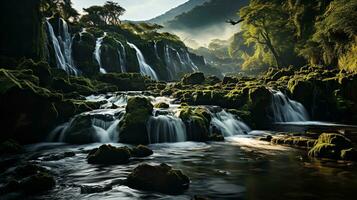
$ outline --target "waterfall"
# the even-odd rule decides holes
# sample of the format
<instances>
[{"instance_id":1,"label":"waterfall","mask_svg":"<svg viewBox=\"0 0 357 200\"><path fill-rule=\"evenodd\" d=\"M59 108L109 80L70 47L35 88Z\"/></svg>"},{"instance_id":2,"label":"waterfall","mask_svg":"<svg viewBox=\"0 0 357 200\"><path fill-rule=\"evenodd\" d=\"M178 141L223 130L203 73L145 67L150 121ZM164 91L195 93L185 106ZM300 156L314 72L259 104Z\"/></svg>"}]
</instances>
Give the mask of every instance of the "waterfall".
<instances>
[{"instance_id":1,"label":"waterfall","mask_svg":"<svg viewBox=\"0 0 357 200\"><path fill-rule=\"evenodd\" d=\"M126 61L126 53L124 45L119 41L118 42L120 45L122 49L122 51L121 53L119 49L118 51L120 60L121 70L123 72L127 72Z\"/></svg>"},{"instance_id":2,"label":"waterfall","mask_svg":"<svg viewBox=\"0 0 357 200\"><path fill-rule=\"evenodd\" d=\"M147 75L156 80L158 80L158 78L156 72L152 69L150 65L147 64L143 55L139 48L133 44L129 42L126 43L132 48L136 50L136 53L139 64L140 69L140 73L143 75Z\"/></svg>"},{"instance_id":3,"label":"waterfall","mask_svg":"<svg viewBox=\"0 0 357 200\"><path fill-rule=\"evenodd\" d=\"M100 142L104 143L109 142L118 142L119 134L117 127L124 113L124 109L120 110L103 109L101 110L97 110L77 115L68 122L61 125L55 128L49 135L47 141L52 142L64 142L77 143L96 142Z\"/></svg>"},{"instance_id":4,"label":"waterfall","mask_svg":"<svg viewBox=\"0 0 357 200\"><path fill-rule=\"evenodd\" d=\"M189 52L186 52L186 58L189 63L190 64L193 71L198 71L198 67L196 65L192 60L189 54Z\"/></svg>"},{"instance_id":5,"label":"waterfall","mask_svg":"<svg viewBox=\"0 0 357 200\"><path fill-rule=\"evenodd\" d=\"M308 114L306 110L302 104L298 102L294 101L290 99L280 91L278 91L272 90L273 95L271 108L272 112L272 116L271 117L274 122L289 122L304 121L308 121Z\"/></svg>"},{"instance_id":6,"label":"waterfall","mask_svg":"<svg viewBox=\"0 0 357 200\"><path fill-rule=\"evenodd\" d=\"M104 74L106 73L106 70L102 67L101 58L101 48L104 37L106 37L107 33L105 32L104 31L104 35L101 37L97 39L96 44L96 45L94 53L95 58L97 61L100 67L100 72Z\"/></svg>"},{"instance_id":7,"label":"waterfall","mask_svg":"<svg viewBox=\"0 0 357 200\"><path fill-rule=\"evenodd\" d=\"M159 58L160 60L160 57L158 53L157 45L157 41L154 41L154 48L155 54L158 60Z\"/></svg>"},{"instance_id":8,"label":"waterfall","mask_svg":"<svg viewBox=\"0 0 357 200\"><path fill-rule=\"evenodd\" d=\"M69 74L76 75L79 73L74 64L72 56L72 43L73 39L70 35L68 27L66 21L60 18L59 25L59 36L57 37L54 32L54 30L50 22L46 18L46 24L48 29L49 35L51 39L55 53L57 67L64 70Z\"/></svg>"},{"instance_id":9,"label":"waterfall","mask_svg":"<svg viewBox=\"0 0 357 200\"><path fill-rule=\"evenodd\" d=\"M213 114L211 122L211 134L214 133L214 129L217 129L224 137L242 134L245 134L250 131L250 128L244 123L238 119L232 114L227 112L224 110L221 111Z\"/></svg>"},{"instance_id":10,"label":"waterfall","mask_svg":"<svg viewBox=\"0 0 357 200\"><path fill-rule=\"evenodd\" d=\"M147 124L147 128L149 137L149 142L152 143L173 142L181 142L186 141L187 137L186 136L186 129L185 125L181 119L173 115L169 114L165 115L161 115L150 117Z\"/></svg>"}]
</instances>

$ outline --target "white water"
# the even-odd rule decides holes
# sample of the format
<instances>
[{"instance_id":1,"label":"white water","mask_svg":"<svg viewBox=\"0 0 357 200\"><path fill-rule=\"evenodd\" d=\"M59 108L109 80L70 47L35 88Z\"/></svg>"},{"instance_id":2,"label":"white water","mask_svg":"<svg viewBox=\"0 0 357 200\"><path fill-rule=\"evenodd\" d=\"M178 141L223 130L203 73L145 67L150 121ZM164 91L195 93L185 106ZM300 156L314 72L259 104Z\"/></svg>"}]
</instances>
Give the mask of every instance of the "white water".
<instances>
[{"instance_id":1,"label":"white water","mask_svg":"<svg viewBox=\"0 0 357 200\"><path fill-rule=\"evenodd\" d=\"M50 22L46 19L46 23L50 36L54 48L55 54L57 67L64 70L69 74L76 75L80 74L74 65L74 64L72 56L72 38L69 33L68 26L65 20L61 19L59 19L59 36L57 37L54 32L54 30Z\"/></svg>"},{"instance_id":2,"label":"white water","mask_svg":"<svg viewBox=\"0 0 357 200\"><path fill-rule=\"evenodd\" d=\"M250 128L243 122L236 118L233 114L229 113L224 110L220 111L222 112L215 113L213 114L211 122L211 133L213 128L213 127L217 129L221 132L224 137L246 134L246 133L250 132Z\"/></svg>"},{"instance_id":3,"label":"white water","mask_svg":"<svg viewBox=\"0 0 357 200\"><path fill-rule=\"evenodd\" d=\"M101 37L97 39L96 44L96 45L94 53L95 58L98 63L100 67L100 73L106 74L106 70L102 67L101 58L101 48L104 37L108 34L105 32L104 31L104 35Z\"/></svg>"},{"instance_id":4,"label":"white water","mask_svg":"<svg viewBox=\"0 0 357 200\"><path fill-rule=\"evenodd\" d=\"M167 115L161 115L150 117L147 124L147 128L149 137L149 142L152 143L175 142L182 142L186 141L187 138L186 133L186 129L185 125L181 119L173 115L169 114Z\"/></svg>"},{"instance_id":5,"label":"white water","mask_svg":"<svg viewBox=\"0 0 357 200\"><path fill-rule=\"evenodd\" d=\"M132 48L136 50L136 53L139 64L140 69L140 73L144 75L150 76L152 79L157 80L158 80L158 77L156 73L151 67L151 66L147 64L143 55L139 48L133 44L129 42L126 43Z\"/></svg>"},{"instance_id":6,"label":"white water","mask_svg":"<svg viewBox=\"0 0 357 200\"><path fill-rule=\"evenodd\" d=\"M296 101L290 99L280 91L276 91L272 90L273 94L272 105L271 104L272 116L271 115L272 119L274 122L291 122L304 121L308 121L309 119L308 114L304 106L300 103Z\"/></svg>"},{"instance_id":7,"label":"white water","mask_svg":"<svg viewBox=\"0 0 357 200\"><path fill-rule=\"evenodd\" d=\"M117 42L120 44L122 52L119 49L118 51L120 60L121 72L127 72L126 59L126 51L124 45L119 41Z\"/></svg>"}]
</instances>

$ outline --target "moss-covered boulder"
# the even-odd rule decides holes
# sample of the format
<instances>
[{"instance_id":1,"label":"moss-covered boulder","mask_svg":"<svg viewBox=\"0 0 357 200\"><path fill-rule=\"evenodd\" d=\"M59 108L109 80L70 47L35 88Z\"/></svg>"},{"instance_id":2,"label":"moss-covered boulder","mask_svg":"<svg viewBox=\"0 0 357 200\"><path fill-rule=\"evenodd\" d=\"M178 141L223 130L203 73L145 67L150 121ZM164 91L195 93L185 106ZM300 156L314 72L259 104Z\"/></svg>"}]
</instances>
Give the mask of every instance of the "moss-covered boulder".
<instances>
[{"instance_id":1,"label":"moss-covered boulder","mask_svg":"<svg viewBox=\"0 0 357 200\"><path fill-rule=\"evenodd\" d=\"M353 152L353 150L349 150L353 147L353 145L349 139L344 136L340 134L330 133L325 133L321 134L313 147L309 152L309 156L323 158L342 159L348 157L346 154Z\"/></svg>"},{"instance_id":2,"label":"moss-covered boulder","mask_svg":"<svg viewBox=\"0 0 357 200\"><path fill-rule=\"evenodd\" d=\"M193 85L200 84L204 83L205 79L205 77L203 73L201 72L197 72L189 74L184 75L184 76L181 81L184 84L189 85Z\"/></svg>"},{"instance_id":3,"label":"moss-covered boulder","mask_svg":"<svg viewBox=\"0 0 357 200\"><path fill-rule=\"evenodd\" d=\"M154 105L155 108L161 108L166 109L170 107L169 104L168 104L164 102L160 102Z\"/></svg>"},{"instance_id":4,"label":"moss-covered boulder","mask_svg":"<svg viewBox=\"0 0 357 200\"><path fill-rule=\"evenodd\" d=\"M82 115L78 115L72 119L69 125L66 129L64 135L66 136L63 138L66 143L75 144L83 144L92 143L100 140L98 135L97 134L97 130L92 124L92 116L84 114L80 114Z\"/></svg>"},{"instance_id":5,"label":"moss-covered boulder","mask_svg":"<svg viewBox=\"0 0 357 200\"><path fill-rule=\"evenodd\" d=\"M131 150L131 156L134 157L145 157L149 156L153 154L153 151L146 146L142 145L139 145L137 146L132 149Z\"/></svg>"},{"instance_id":6,"label":"moss-covered boulder","mask_svg":"<svg viewBox=\"0 0 357 200\"><path fill-rule=\"evenodd\" d=\"M191 141L205 141L209 140L209 129L210 125L211 117L210 111L203 107L200 107L194 108L187 106L183 106L180 111L179 116L182 119L186 126L187 135L187 139Z\"/></svg>"},{"instance_id":7,"label":"moss-covered boulder","mask_svg":"<svg viewBox=\"0 0 357 200\"><path fill-rule=\"evenodd\" d=\"M88 154L87 159L88 163L93 164L106 164L110 165L115 164L124 164L129 162L130 156L130 149L126 147L116 147L109 145L103 145L96 149L93 150Z\"/></svg>"},{"instance_id":8,"label":"moss-covered boulder","mask_svg":"<svg viewBox=\"0 0 357 200\"><path fill-rule=\"evenodd\" d=\"M99 73L99 65L93 56L93 53L95 49L96 43L96 39L91 33L85 32L81 32L83 33L76 34L74 38L72 48L73 57L76 66L83 74L91 76L96 74Z\"/></svg>"},{"instance_id":9,"label":"moss-covered boulder","mask_svg":"<svg viewBox=\"0 0 357 200\"><path fill-rule=\"evenodd\" d=\"M150 100L144 97L134 97L129 99L126 108L126 112L122 121L118 124L119 132L119 141L123 143L138 144L148 144L149 142L147 127L147 122L150 116L152 116L153 109L153 105L151 104Z\"/></svg>"},{"instance_id":10,"label":"moss-covered boulder","mask_svg":"<svg viewBox=\"0 0 357 200\"><path fill-rule=\"evenodd\" d=\"M153 166L146 164L142 164L135 168L131 174L127 178L127 185L132 188L141 190L162 192L168 194L179 194L183 192L188 189L190 181L188 177L181 172L180 170L176 170L166 164L162 164L157 166Z\"/></svg>"},{"instance_id":11,"label":"moss-covered boulder","mask_svg":"<svg viewBox=\"0 0 357 200\"><path fill-rule=\"evenodd\" d=\"M271 122L268 118L269 110L272 100L272 94L267 88L263 86L258 86L260 87L254 87L249 89L249 103L252 119L257 127L258 128L266 128L270 126Z\"/></svg>"}]
</instances>

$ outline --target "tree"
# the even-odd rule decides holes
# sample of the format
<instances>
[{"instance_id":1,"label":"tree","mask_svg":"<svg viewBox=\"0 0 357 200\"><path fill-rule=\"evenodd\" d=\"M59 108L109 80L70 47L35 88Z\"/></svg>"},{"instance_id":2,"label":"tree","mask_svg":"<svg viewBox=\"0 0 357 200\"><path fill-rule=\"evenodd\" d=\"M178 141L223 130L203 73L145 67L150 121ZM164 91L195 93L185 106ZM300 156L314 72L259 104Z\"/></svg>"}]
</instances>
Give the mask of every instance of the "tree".
<instances>
[{"instance_id":1,"label":"tree","mask_svg":"<svg viewBox=\"0 0 357 200\"><path fill-rule=\"evenodd\" d=\"M113 25L117 25L121 24L120 16L122 16L125 12L126 10L117 3L111 1L107 1L104 6L104 10L106 17L106 22L109 24Z\"/></svg>"},{"instance_id":2,"label":"tree","mask_svg":"<svg viewBox=\"0 0 357 200\"><path fill-rule=\"evenodd\" d=\"M88 8L83 9L87 14L83 15L81 18L81 22L90 25L94 26L113 25L117 25L121 24L120 15L121 17L124 13L125 11L126 10L116 3L109 1L107 1L104 6L92 6Z\"/></svg>"},{"instance_id":3,"label":"tree","mask_svg":"<svg viewBox=\"0 0 357 200\"><path fill-rule=\"evenodd\" d=\"M57 14L58 14L67 21L77 21L79 17L79 13L72 7L72 1L70 0L42 0L41 3L41 10L44 15L44 16L49 17L53 16Z\"/></svg>"},{"instance_id":4,"label":"tree","mask_svg":"<svg viewBox=\"0 0 357 200\"><path fill-rule=\"evenodd\" d=\"M259 49L263 52L267 52L264 56L273 56L275 62L275 66L281 67L287 64L282 54L291 47L285 45L289 42L293 42L291 37L292 33L291 28L286 24L286 20L289 16L283 11L281 6L270 2L261 1L257 0L252 0L249 5L241 9L240 14L242 19L245 19L242 23L242 27L243 35L247 42L249 44L253 43L256 47L255 49ZM281 43L285 39L285 44ZM268 52L264 49L270 50Z\"/></svg>"}]
</instances>

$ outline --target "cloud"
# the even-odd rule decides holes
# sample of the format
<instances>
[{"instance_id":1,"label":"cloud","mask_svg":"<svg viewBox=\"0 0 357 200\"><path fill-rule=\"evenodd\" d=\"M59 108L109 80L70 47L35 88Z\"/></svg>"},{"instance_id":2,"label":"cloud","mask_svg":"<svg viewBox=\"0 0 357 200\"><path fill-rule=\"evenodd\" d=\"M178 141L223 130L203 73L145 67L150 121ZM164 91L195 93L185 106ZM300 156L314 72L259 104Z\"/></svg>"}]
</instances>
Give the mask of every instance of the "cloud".
<instances>
[{"instance_id":1,"label":"cloud","mask_svg":"<svg viewBox=\"0 0 357 200\"><path fill-rule=\"evenodd\" d=\"M159 15L189 0L111 0L118 3L127 10L122 19L137 20L145 20L150 19ZM82 9L93 5L102 5L108 0L72 0L74 6L78 11L82 11Z\"/></svg>"}]
</instances>

